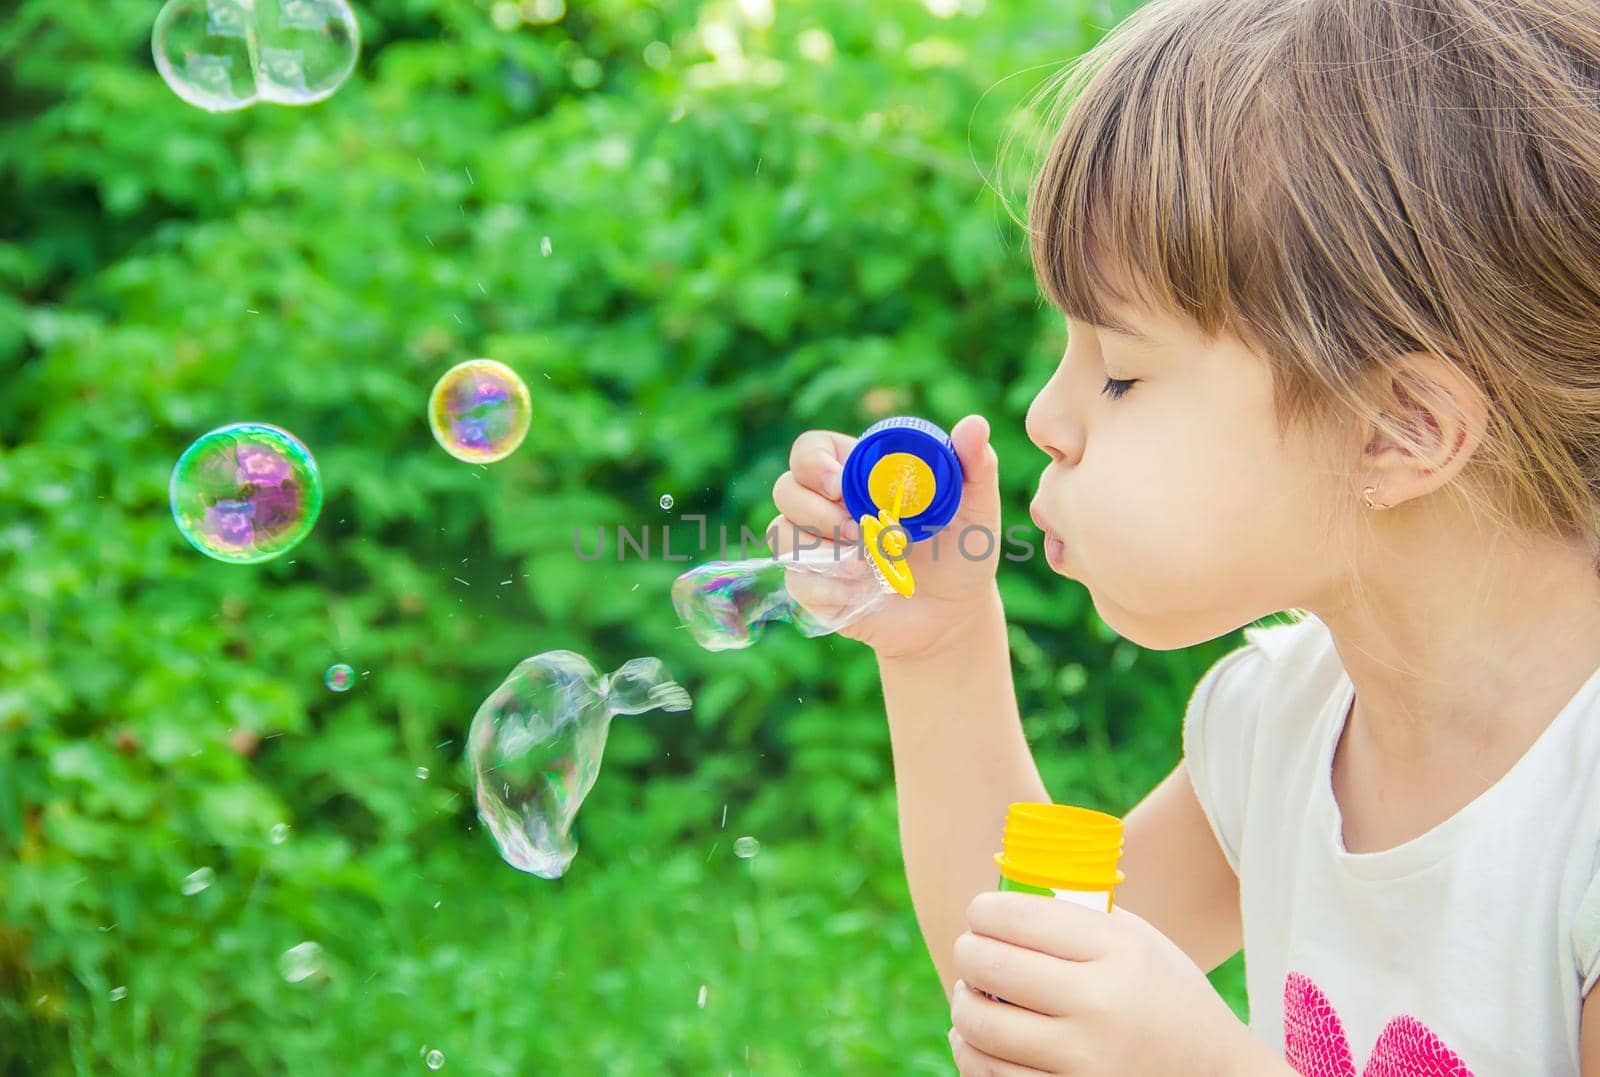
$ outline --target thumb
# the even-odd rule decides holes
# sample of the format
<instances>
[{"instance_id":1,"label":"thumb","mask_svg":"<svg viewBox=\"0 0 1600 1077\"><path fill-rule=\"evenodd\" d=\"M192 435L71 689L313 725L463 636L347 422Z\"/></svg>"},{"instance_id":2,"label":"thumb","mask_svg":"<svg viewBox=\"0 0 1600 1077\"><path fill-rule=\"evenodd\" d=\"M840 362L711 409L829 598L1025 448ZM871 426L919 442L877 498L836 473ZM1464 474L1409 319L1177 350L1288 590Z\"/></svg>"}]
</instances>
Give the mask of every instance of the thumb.
<instances>
[{"instance_id":1,"label":"thumb","mask_svg":"<svg viewBox=\"0 0 1600 1077\"><path fill-rule=\"evenodd\" d=\"M998 478L998 457L989 441L990 426L982 415L970 415L957 422L951 433L952 441L963 472L963 507L976 516L986 518L998 515L999 505Z\"/></svg>"}]
</instances>

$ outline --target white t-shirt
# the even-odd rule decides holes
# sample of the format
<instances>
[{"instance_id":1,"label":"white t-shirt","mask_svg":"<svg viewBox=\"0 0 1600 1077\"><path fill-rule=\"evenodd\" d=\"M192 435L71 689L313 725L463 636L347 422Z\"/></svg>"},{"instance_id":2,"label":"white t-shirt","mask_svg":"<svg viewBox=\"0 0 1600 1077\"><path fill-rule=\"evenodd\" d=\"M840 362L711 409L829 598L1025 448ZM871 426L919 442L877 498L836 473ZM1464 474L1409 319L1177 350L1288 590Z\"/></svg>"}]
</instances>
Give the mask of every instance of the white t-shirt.
<instances>
[{"instance_id":1,"label":"white t-shirt","mask_svg":"<svg viewBox=\"0 0 1600 1077\"><path fill-rule=\"evenodd\" d=\"M1306 613L1301 621L1245 629L1248 644L1219 659L1196 686L1184 718L1184 751L1198 798L1239 882L1251 1031L1306 1077L1409 1077L1413 1075L1578 1077L1582 999L1600 973L1600 746L1600 668L1595 671L1513 768L1476 799L1428 832L1390 849L1356 855L1346 851L1331 779L1332 756L1355 694L1324 623Z\"/></svg>"}]
</instances>

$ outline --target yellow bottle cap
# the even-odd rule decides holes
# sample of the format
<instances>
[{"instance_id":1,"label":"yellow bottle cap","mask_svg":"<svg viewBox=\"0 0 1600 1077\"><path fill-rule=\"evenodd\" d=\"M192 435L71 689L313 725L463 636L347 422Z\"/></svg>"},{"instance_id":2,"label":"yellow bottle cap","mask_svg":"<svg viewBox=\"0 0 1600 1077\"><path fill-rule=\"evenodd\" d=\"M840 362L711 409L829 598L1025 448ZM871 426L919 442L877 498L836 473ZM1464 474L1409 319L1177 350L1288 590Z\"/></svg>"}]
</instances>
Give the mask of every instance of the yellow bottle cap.
<instances>
[{"instance_id":1,"label":"yellow bottle cap","mask_svg":"<svg viewBox=\"0 0 1600 1077\"><path fill-rule=\"evenodd\" d=\"M1010 805L1002 838L1002 851L993 857L1003 874L1014 881L1052 889L1111 890L1126 879L1117 866L1123 846L1121 819L1103 812L1065 805L1018 803Z\"/></svg>"}]
</instances>

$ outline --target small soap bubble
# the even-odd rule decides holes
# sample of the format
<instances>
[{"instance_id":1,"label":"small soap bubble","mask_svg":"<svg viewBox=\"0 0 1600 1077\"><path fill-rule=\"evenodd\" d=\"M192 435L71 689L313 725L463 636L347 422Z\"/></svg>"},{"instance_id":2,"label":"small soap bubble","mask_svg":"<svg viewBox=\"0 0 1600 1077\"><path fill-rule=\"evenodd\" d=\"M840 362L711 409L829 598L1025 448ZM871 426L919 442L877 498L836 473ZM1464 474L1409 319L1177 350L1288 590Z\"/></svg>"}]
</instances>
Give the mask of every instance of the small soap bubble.
<instances>
[{"instance_id":1,"label":"small soap bubble","mask_svg":"<svg viewBox=\"0 0 1600 1077\"><path fill-rule=\"evenodd\" d=\"M658 502L662 510L670 510L674 504L674 500L671 494L663 494Z\"/></svg>"},{"instance_id":2,"label":"small soap bubble","mask_svg":"<svg viewBox=\"0 0 1600 1077\"><path fill-rule=\"evenodd\" d=\"M181 888L182 893L186 896L194 896L204 891L212 885L215 878L213 869L206 867L202 867L189 874L183 881Z\"/></svg>"},{"instance_id":3,"label":"small soap bubble","mask_svg":"<svg viewBox=\"0 0 1600 1077\"><path fill-rule=\"evenodd\" d=\"M290 830L288 824L280 822L276 824L270 829L269 838L272 845L281 845L286 841Z\"/></svg>"},{"instance_id":4,"label":"small soap bubble","mask_svg":"<svg viewBox=\"0 0 1600 1077\"><path fill-rule=\"evenodd\" d=\"M416 767L415 774L416 778L420 780L426 780L429 778L430 774L429 768L422 766Z\"/></svg>"},{"instance_id":5,"label":"small soap bubble","mask_svg":"<svg viewBox=\"0 0 1600 1077\"><path fill-rule=\"evenodd\" d=\"M318 973L321 968L322 948L316 942L306 941L290 948L281 955L279 966L282 977L289 983L300 982Z\"/></svg>"},{"instance_id":6,"label":"small soap bubble","mask_svg":"<svg viewBox=\"0 0 1600 1077\"><path fill-rule=\"evenodd\" d=\"M578 851L572 827L577 813L597 776L612 717L656 710L683 711L691 706L689 693L670 679L659 658L635 658L608 676L600 676L587 659L573 651L556 650L524 659L480 706L470 725L468 754L475 771L478 814L489 829L503 858L515 868L548 879L560 878Z\"/></svg>"},{"instance_id":7,"label":"small soap bubble","mask_svg":"<svg viewBox=\"0 0 1600 1077\"><path fill-rule=\"evenodd\" d=\"M552 244L551 237L547 235L542 237L540 247L541 256L549 257L552 252Z\"/></svg>"},{"instance_id":8,"label":"small soap bubble","mask_svg":"<svg viewBox=\"0 0 1600 1077\"><path fill-rule=\"evenodd\" d=\"M127 997L128 989L124 986L117 986L111 990L109 994L110 1000L114 1002L123 1000Z\"/></svg>"},{"instance_id":9,"label":"small soap bubble","mask_svg":"<svg viewBox=\"0 0 1600 1077\"><path fill-rule=\"evenodd\" d=\"M734 842L734 851L736 856L742 859L751 859L760 852L760 842L752 836L741 836Z\"/></svg>"},{"instance_id":10,"label":"small soap bubble","mask_svg":"<svg viewBox=\"0 0 1600 1077\"><path fill-rule=\"evenodd\" d=\"M779 558L759 558L735 562L713 561L684 572L673 584L672 601L680 618L700 647L714 651L743 648L755 642L770 622L788 622L808 638L836 632L895 596L875 565L854 544L794 551Z\"/></svg>"},{"instance_id":11,"label":"small soap bubble","mask_svg":"<svg viewBox=\"0 0 1600 1077\"><path fill-rule=\"evenodd\" d=\"M439 1049L433 1049L428 1052L425 1059L425 1063L430 1070L438 1070L442 1068L445 1062L444 1054Z\"/></svg>"},{"instance_id":12,"label":"small soap bubble","mask_svg":"<svg viewBox=\"0 0 1600 1077\"><path fill-rule=\"evenodd\" d=\"M352 666L344 663L337 663L328 667L325 673L324 681L327 688L332 691L341 693L347 691L353 684L355 679L355 672Z\"/></svg>"},{"instance_id":13,"label":"small soap bubble","mask_svg":"<svg viewBox=\"0 0 1600 1077\"><path fill-rule=\"evenodd\" d=\"M152 52L159 72L170 87L185 102L213 112L238 110L260 101L292 105L310 104L333 95L352 73L359 51L359 25L347 0L169 0L158 13L152 31Z\"/></svg>"},{"instance_id":14,"label":"small soap bubble","mask_svg":"<svg viewBox=\"0 0 1600 1077\"><path fill-rule=\"evenodd\" d=\"M295 547L309 534L322 508L323 488L317 465L304 444L286 430L265 423L235 423L210 431L193 442L180 457L173 470L169 486L169 504L180 533L202 554L229 563L250 563L270 560Z\"/></svg>"},{"instance_id":15,"label":"small soap bubble","mask_svg":"<svg viewBox=\"0 0 1600 1077\"><path fill-rule=\"evenodd\" d=\"M468 463L491 463L507 457L521 445L531 421L531 400L524 381L510 367L491 359L474 359L459 364L447 371L433 387L428 406L430 427L436 440L451 456Z\"/></svg>"},{"instance_id":16,"label":"small soap bubble","mask_svg":"<svg viewBox=\"0 0 1600 1077\"><path fill-rule=\"evenodd\" d=\"M707 985L703 984L699 986L697 1001L697 1005L699 1009L704 1009L707 1001L708 989Z\"/></svg>"}]
</instances>

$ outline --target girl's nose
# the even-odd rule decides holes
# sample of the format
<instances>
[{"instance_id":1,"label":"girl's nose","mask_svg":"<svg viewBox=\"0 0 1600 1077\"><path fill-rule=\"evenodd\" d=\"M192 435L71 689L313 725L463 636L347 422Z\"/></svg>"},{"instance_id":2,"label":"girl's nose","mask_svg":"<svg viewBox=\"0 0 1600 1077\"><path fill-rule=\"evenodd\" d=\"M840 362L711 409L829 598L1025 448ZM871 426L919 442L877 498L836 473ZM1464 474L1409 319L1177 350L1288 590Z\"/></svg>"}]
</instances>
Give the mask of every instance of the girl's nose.
<instances>
[{"instance_id":1,"label":"girl's nose","mask_svg":"<svg viewBox=\"0 0 1600 1077\"><path fill-rule=\"evenodd\" d=\"M1075 462L1081 453L1081 425L1073 418L1065 386L1065 372L1067 364L1063 362L1030 404L1026 417L1025 426L1029 439L1055 462Z\"/></svg>"}]
</instances>

